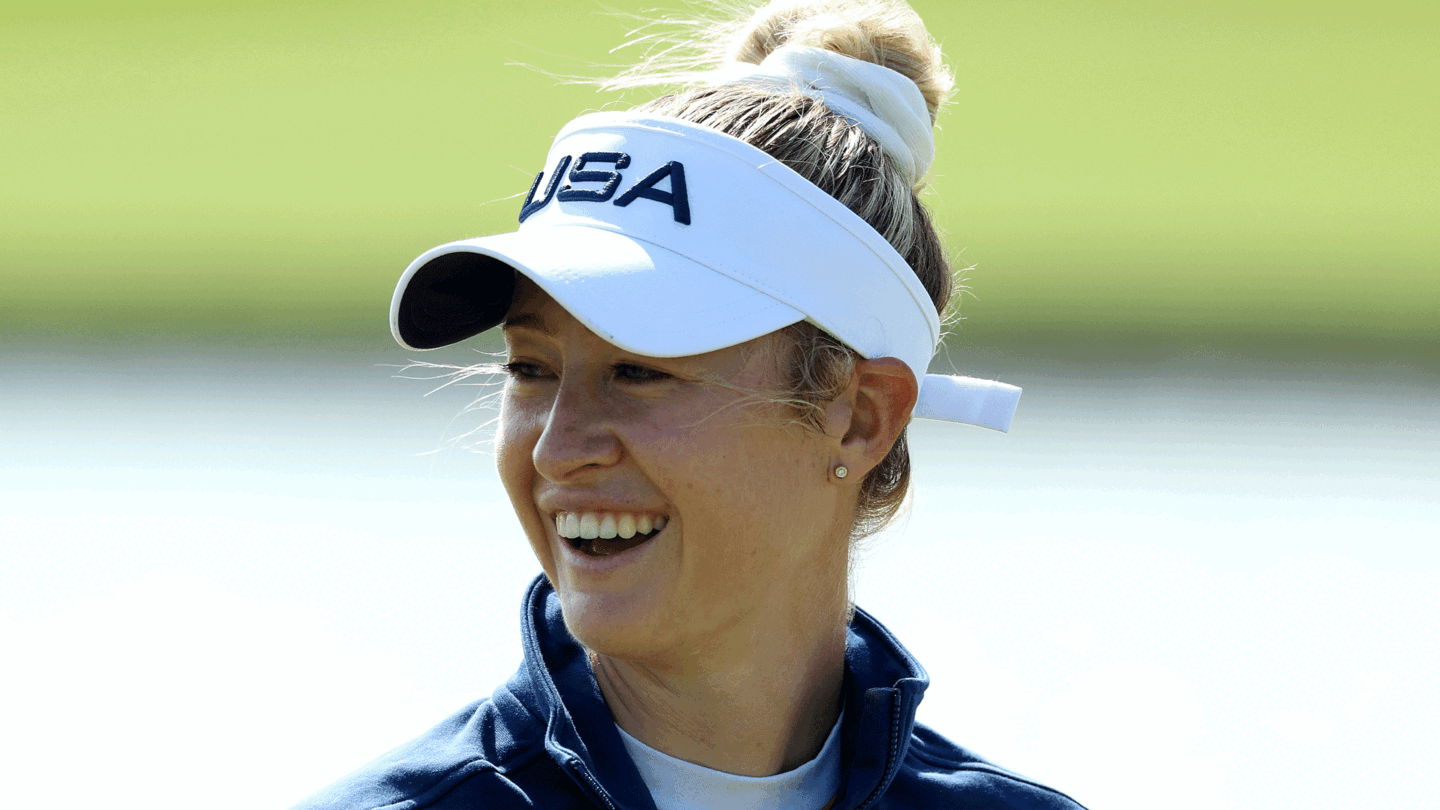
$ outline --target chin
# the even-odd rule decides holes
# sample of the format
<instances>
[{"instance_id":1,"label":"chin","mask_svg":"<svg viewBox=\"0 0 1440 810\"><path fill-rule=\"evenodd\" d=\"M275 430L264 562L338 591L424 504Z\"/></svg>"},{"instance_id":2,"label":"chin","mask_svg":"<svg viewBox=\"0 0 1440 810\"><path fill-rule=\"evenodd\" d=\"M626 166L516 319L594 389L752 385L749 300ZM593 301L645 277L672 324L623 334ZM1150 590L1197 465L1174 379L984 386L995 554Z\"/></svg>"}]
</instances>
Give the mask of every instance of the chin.
<instances>
[{"instance_id":1,"label":"chin","mask_svg":"<svg viewBox=\"0 0 1440 810\"><path fill-rule=\"evenodd\" d=\"M671 613L658 604L654 593L580 593L557 584L556 590L561 602L562 612L567 629L587 649L608 657L629 660L642 660L654 658L672 639L662 638L660 617Z\"/></svg>"}]
</instances>

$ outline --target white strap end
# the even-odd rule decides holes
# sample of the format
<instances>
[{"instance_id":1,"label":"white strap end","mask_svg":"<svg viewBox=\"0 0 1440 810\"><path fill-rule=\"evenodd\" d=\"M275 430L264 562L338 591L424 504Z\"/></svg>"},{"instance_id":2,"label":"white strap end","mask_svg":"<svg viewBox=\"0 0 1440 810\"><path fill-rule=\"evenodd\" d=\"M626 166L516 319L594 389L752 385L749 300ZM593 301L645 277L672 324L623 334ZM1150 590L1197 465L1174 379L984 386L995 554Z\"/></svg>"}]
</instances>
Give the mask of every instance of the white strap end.
<instances>
[{"instance_id":1,"label":"white strap end","mask_svg":"<svg viewBox=\"0 0 1440 810\"><path fill-rule=\"evenodd\" d=\"M1019 387L995 381L957 376L927 374L924 378L913 414L914 418L933 419L974 425L1008 433L1022 391Z\"/></svg>"}]
</instances>

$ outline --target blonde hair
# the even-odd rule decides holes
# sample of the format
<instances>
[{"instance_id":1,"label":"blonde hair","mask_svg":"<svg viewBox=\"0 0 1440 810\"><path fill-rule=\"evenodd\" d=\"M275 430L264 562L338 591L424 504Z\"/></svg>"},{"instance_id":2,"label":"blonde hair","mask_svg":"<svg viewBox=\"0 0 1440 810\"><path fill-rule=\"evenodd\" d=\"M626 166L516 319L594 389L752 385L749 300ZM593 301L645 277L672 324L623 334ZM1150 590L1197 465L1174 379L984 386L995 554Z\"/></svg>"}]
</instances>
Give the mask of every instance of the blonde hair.
<instances>
[{"instance_id":1,"label":"blonde hair","mask_svg":"<svg viewBox=\"0 0 1440 810\"><path fill-rule=\"evenodd\" d=\"M672 25L679 33L642 28L638 40L655 46L641 63L603 85L610 89L679 84L692 86L641 105L638 109L710 127L761 148L851 209L884 236L909 263L940 313L945 314L955 288L946 254L929 214L917 195L922 183L912 186L894 160L853 122L796 89L774 89L745 84L708 84L714 71L731 62L757 63L785 44L818 47L895 70L914 81L927 102L932 122L953 86L952 77L920 17L902 0L775 0L758 8L730 3L716 4L717 16ZM855 352L815 326L802 322L781 331L790 349L788 363L793 398L803 424L820 430L824 404L843 392L854 371ZM904 431L882 462L864 477L855 510L852 541L883 528L898 513L908 489L911 465Z\"/></svg>"}]
</instances>

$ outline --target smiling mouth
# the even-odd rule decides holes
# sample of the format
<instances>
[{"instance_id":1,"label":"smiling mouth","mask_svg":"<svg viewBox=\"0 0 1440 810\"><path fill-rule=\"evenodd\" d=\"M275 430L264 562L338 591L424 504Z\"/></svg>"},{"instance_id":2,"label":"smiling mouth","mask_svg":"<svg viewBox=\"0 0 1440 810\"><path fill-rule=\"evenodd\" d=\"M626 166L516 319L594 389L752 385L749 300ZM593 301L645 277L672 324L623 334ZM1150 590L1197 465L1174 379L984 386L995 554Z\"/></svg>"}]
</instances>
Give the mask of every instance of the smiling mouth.
<instances>
[{"instance_id":1,"label":"smiling mouth","mask_svg":"<svg viewBox=\"0 0 1440 810\"><path fill-rule=\"evenodd\" d=\"M605 557L616 555L642 545L655 537L664 527L668 521L667 516L629 513L593 512L570 513L556 513L555 520L557 534L574 549L588 556Z\"/></svg>"}]
</instances>

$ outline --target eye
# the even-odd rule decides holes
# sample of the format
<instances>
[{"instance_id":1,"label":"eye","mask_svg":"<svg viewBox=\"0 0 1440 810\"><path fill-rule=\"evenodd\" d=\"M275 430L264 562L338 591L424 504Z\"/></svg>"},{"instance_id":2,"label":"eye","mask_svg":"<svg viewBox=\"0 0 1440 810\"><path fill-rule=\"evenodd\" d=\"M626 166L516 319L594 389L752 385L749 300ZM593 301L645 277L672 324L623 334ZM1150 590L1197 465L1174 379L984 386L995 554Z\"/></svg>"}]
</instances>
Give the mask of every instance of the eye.
<instances>
[{"instance_id":1,"label":"eye","mask_svg":"<svg viewBox=\"0 0 1440 810\"><path fill-rule=\"evenodd\" d=\"M535 363L519 360L513 360L505 363L502 367L507 375L516 380L529 380L544 377L547 373L543 367Z\"/></svg>"},{"instance_id":2,"label":"eye","mask_svg":"<svg viewBox=\"0 0 1440 810\"><path fill-rule=\"evenodd\" d=\"M612 367L612 373L616 379L629 382L646 382L670 379L672 375L664 372L628 363L618 363Z\"/></svg>"}]
</instances>

